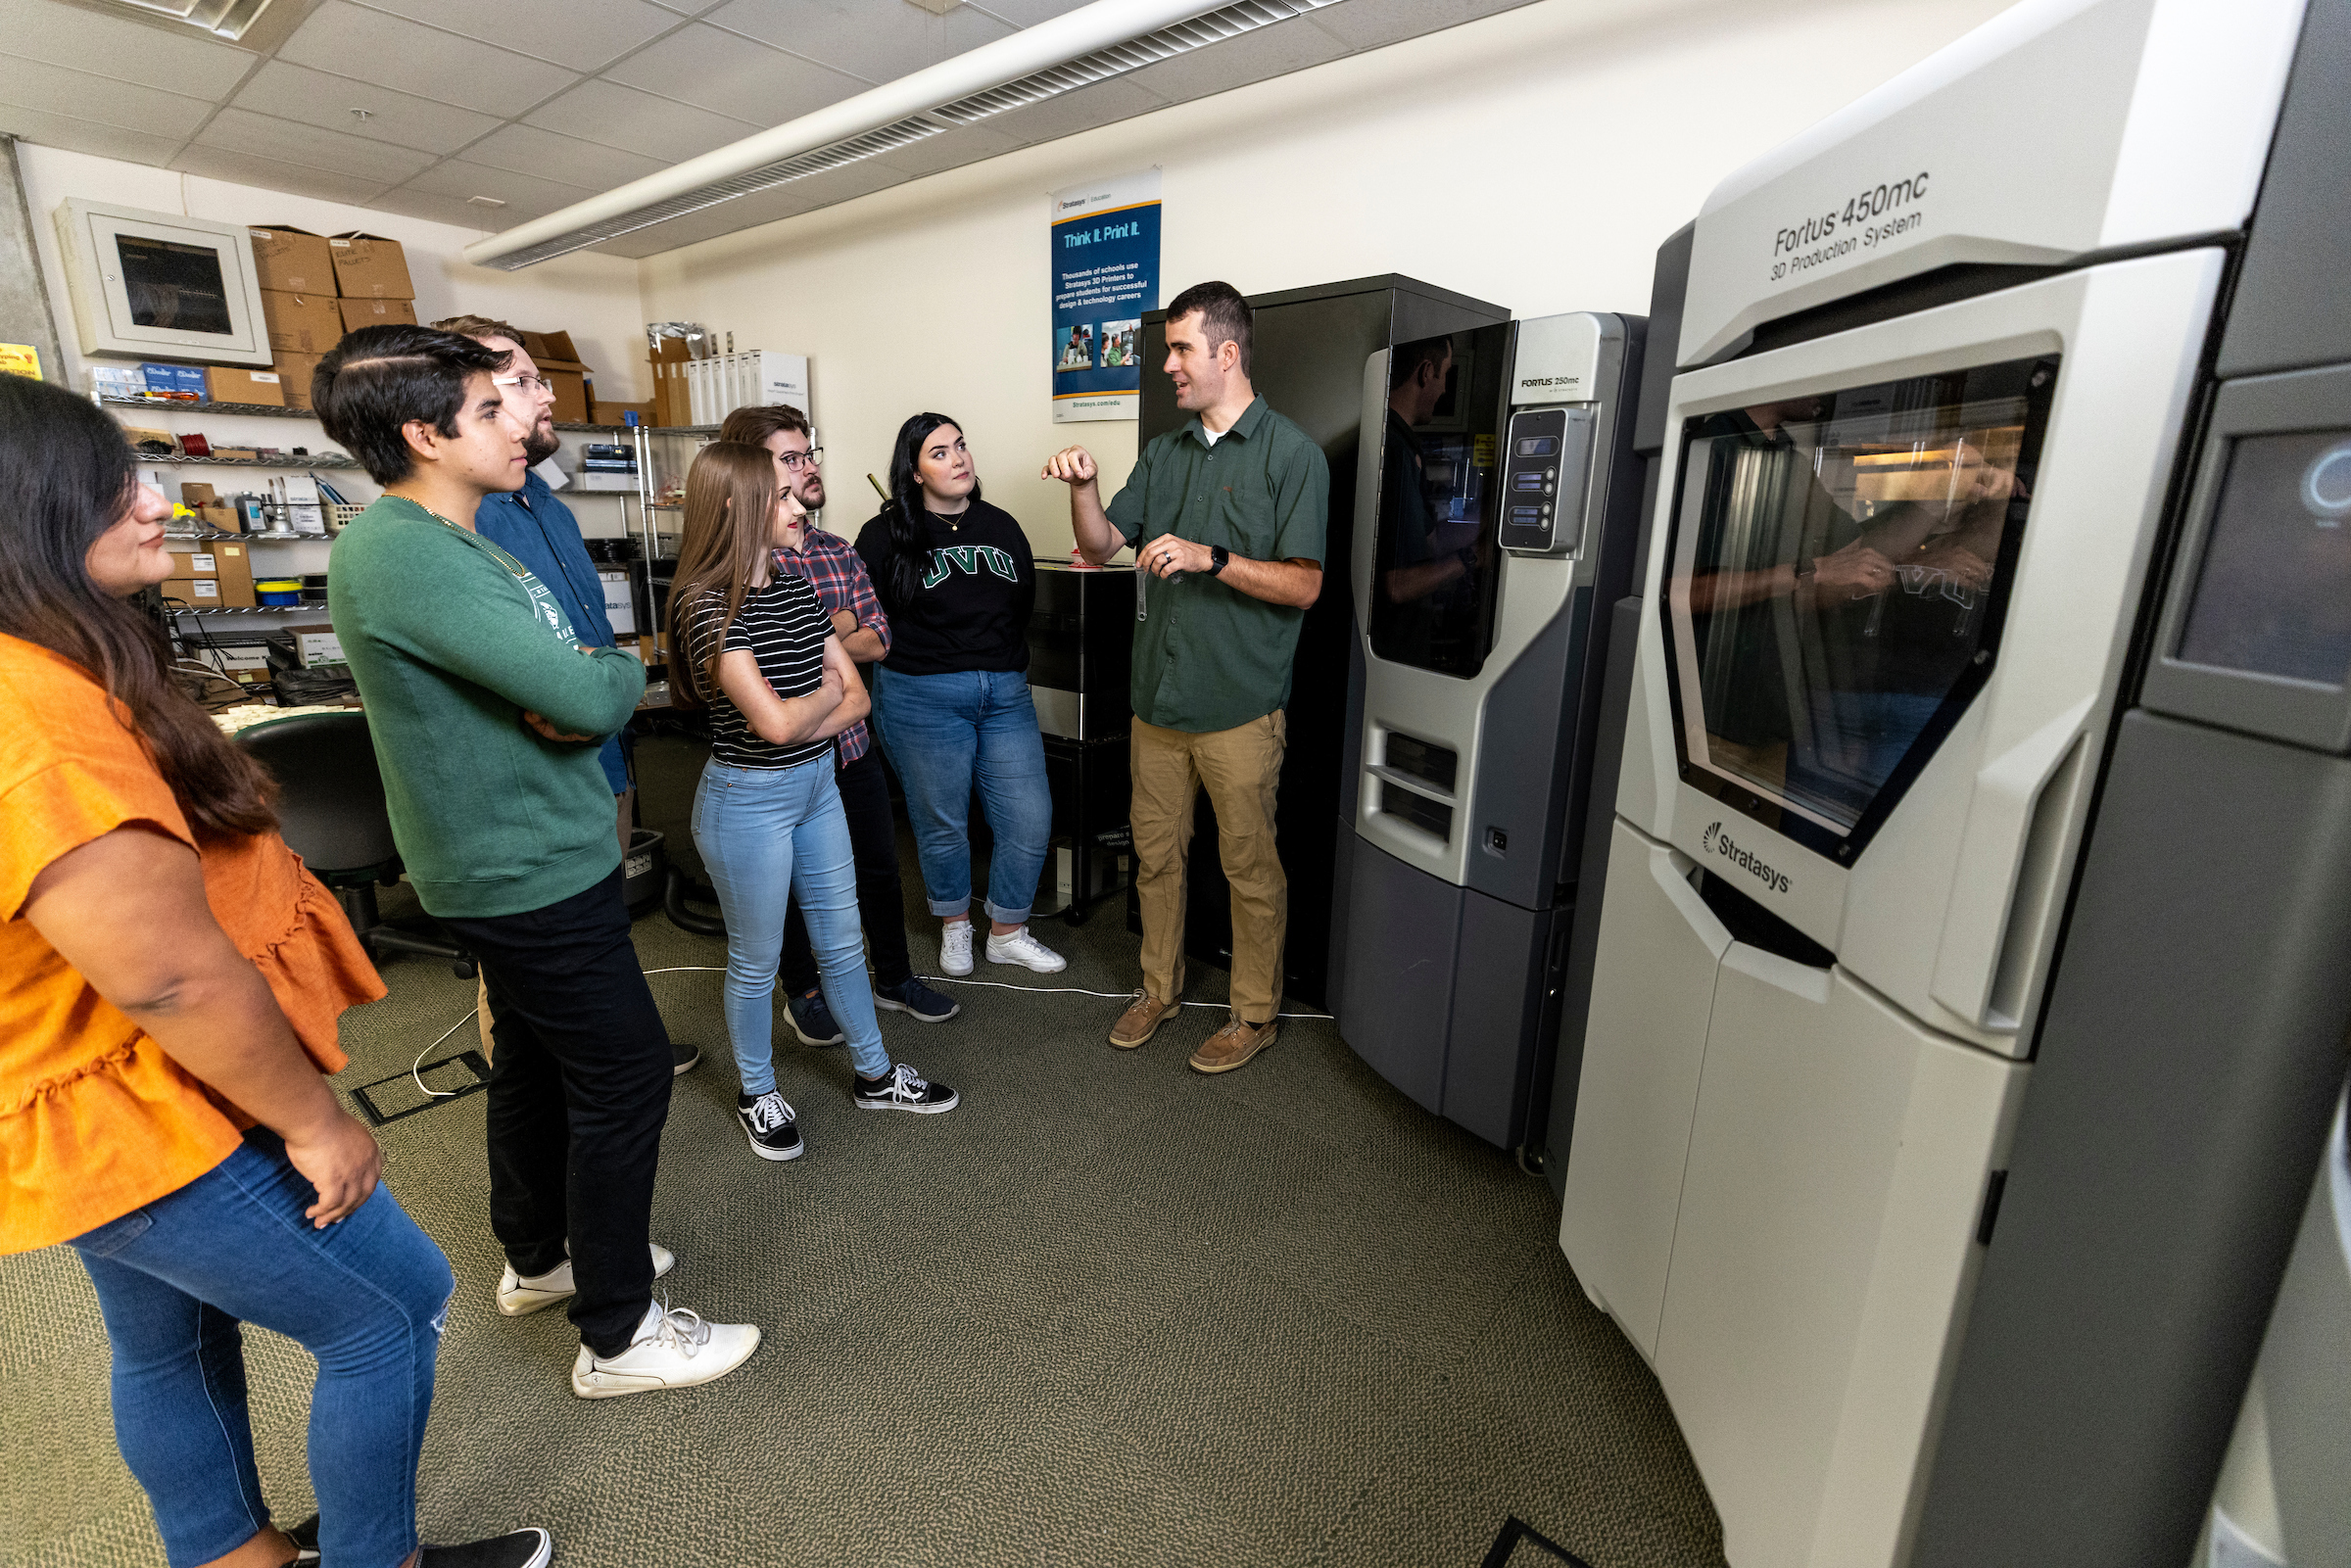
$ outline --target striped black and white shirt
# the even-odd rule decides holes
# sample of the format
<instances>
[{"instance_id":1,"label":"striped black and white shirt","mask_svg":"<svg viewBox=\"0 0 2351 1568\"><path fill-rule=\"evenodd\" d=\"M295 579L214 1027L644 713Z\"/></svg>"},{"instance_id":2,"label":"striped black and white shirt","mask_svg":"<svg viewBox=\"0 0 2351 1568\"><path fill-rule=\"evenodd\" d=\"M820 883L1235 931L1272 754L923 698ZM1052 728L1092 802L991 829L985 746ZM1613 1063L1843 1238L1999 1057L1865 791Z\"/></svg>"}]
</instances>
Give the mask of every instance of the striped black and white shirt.
<instances>
[{"instance_id":1,"label":"striped black and white shirt","mask_svg":"<svg viewBox=\"0 0 2351 1568\"><path fill-rule=\"evenodd\" d=\"M787 699L811 693L821 683L824 642L834 628L815 590L801 578L778 575L767 587L748 591L736 620L728 627L722 651L750 650L773 691ZM762 739L721 688L706 691L713 760L728 766L771 770L791 769L833 755L834 743L831 737L782 746ZM709 592L695 605L689 627L690 658L702 670L725 613L724 595Z\"/></svg>"}]
</instances>

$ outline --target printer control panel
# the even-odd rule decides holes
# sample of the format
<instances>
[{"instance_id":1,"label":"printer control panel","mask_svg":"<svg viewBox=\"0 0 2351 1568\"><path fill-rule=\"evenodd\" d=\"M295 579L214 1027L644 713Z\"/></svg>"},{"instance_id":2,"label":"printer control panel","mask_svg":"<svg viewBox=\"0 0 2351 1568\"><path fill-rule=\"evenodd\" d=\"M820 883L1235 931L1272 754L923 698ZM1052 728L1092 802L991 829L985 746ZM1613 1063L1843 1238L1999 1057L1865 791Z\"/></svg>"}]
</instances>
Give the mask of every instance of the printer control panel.
<instances>
[{"instance_id":1,"label":"printer control panel","mask_svg":"<svg viewBox=\"0 0 2351 1568\"><path fill-rule=\"evenodd\" d=\"M1574 552L1579 547L1596 414L1590 406L1520 409L1510 418L1498 540L1505 549L1520 553L1560 555Z\"/></svg>"}]
</instances>

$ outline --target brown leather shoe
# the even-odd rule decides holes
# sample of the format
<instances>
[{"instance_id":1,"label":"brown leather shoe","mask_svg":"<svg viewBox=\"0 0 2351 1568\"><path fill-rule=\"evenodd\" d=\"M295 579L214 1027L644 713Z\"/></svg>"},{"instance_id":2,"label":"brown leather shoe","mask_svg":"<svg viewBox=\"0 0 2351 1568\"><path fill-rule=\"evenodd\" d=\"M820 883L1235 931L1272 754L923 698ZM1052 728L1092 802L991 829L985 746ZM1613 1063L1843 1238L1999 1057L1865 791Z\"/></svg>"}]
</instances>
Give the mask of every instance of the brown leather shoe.
<instances>
[{"instance_id":1,"label":"brown leather shoe","mask_svg":"<svg viewBox=\"0 0 2351 1568\"><path fill-rule=\"evenodd\" d=\"M1110 1043L1124 1051L1137 1048L1150 1038L1167 1015L1174 1011L1176 1004L1159 1000L1149 995L1147 991L1138 990L1129 1006L1115 1023L1108 1036Z\"/></svg>"},{"instance_id":2,"label":"brown leather shoe","mask_svg":"<svg viewBox=\"0 0 2351 1568\"><path fill-rule=\"evenodd\" d=\"M1192 1068L1205 1073L1221 1073L1240 1068L1272 1043L1277 1031L1277 1022L1273 1021L1254 1025L1234 1018L1208 1039L1188 1060Z\"/></svg>"}]
</instances>

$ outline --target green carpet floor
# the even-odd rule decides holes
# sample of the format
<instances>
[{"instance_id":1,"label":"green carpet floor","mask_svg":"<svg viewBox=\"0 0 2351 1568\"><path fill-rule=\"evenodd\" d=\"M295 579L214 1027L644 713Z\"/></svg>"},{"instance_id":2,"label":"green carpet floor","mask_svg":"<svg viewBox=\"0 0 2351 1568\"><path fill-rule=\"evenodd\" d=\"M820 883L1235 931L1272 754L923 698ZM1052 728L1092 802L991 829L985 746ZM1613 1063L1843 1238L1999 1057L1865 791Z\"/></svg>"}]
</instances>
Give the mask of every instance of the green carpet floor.
<instances>
[{"instance_id":1,"label":"green carpet floor","mask_svg":"<svg viewBox=\"0 0 2351 1568\"><path fill-rule=\"evenodd\" d=\"M1245 1070L1209 1079L1183 1066L1223 1015L1190 1008L1133 1054L1104 1043L1119 1002L1044 991L1050 984L1123 993L1135 983L1135 945L1113 904L1082 927L1037 927L1072 962L1062 976L979 967L1016 990L954 987L964 1015L936 1027L884 1015L892 1054L963 1092L962 1108L936 1118L856 1113L843 1052L779 1045L779 1084L799 1111L809 1153L788 1165L755 1161L735 1124L716 973L664 974L651 981L674 1035L705 1046L704 1066L676 1084L652 1232L682 1259L665 1286L674 1304L766 1330L761 1352L737 1375L699 1389L591 1403L568 1392L575 1339L559 1310L507 1321L490 1302L501 1259L486 1223L482 1095L458 1100L382 1128L388 1181L457 1273L419 1491L426 1539L460 1540L530 1522L551 1527L567 1568L720 1568L724 1565L1475 1565L1511 1513L1600 1568L1691 1568L1721 1563L1719 1529L1651 1374L1582 1295L1556 1245L1557 1205L1511 1158L1418 1110L1362 1066L1326 1022L1296 1021ZM144 1499L116 1453L108 1407L106 1343L88 1280L63 1248L0 1260L0 1562L11 1568L162 1564ZM346 1017L347 1088L398 1072L472 1006L472 985L426 959L388 964L389 998ZM249 1329L254 1416L265 1493L284 1521L312 1510L303 1448L311 1363L290 1342ZM723 947L653 915L635 931L646 968L723 965ZM932 922L915 915L918 971L936 966ZM1224 975L1200 971L1192 997L1220 999ZM472 1042L469 1023L434 1056Z\"/></svg>"}]
</instances>

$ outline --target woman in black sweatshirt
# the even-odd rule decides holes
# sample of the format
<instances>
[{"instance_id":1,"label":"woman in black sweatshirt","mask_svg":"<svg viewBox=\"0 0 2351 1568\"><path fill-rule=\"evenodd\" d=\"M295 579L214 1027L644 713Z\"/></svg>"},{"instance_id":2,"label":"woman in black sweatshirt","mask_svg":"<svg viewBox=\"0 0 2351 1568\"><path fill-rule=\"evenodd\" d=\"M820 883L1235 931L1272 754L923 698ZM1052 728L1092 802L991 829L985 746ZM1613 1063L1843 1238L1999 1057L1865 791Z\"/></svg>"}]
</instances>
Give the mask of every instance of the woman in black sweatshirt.
<instances>
[{"instance_id":1,"label":"woman in black sweatshirt","mask_svg":"<svg viewBox=\"0 0 2351 1568\"><path fill-rule=\"evenodd\" d=\"M976 784L994 837L985 904L992 927L984 950L989 961L1051 974L1066 964L1026 929L1050 835L1052 811L1039 731L1025 675L1036 575L1032 553L1016 519L984 500L961 428L944 414L923 412L902 424L892 451L890 499L855 542L893 628L890 652L876 670L874 715L885 751L903 784L931 912L942 918L940 966L948 976L972 973L971 868L968 808Z\"/></svg>"}]
</instances>

